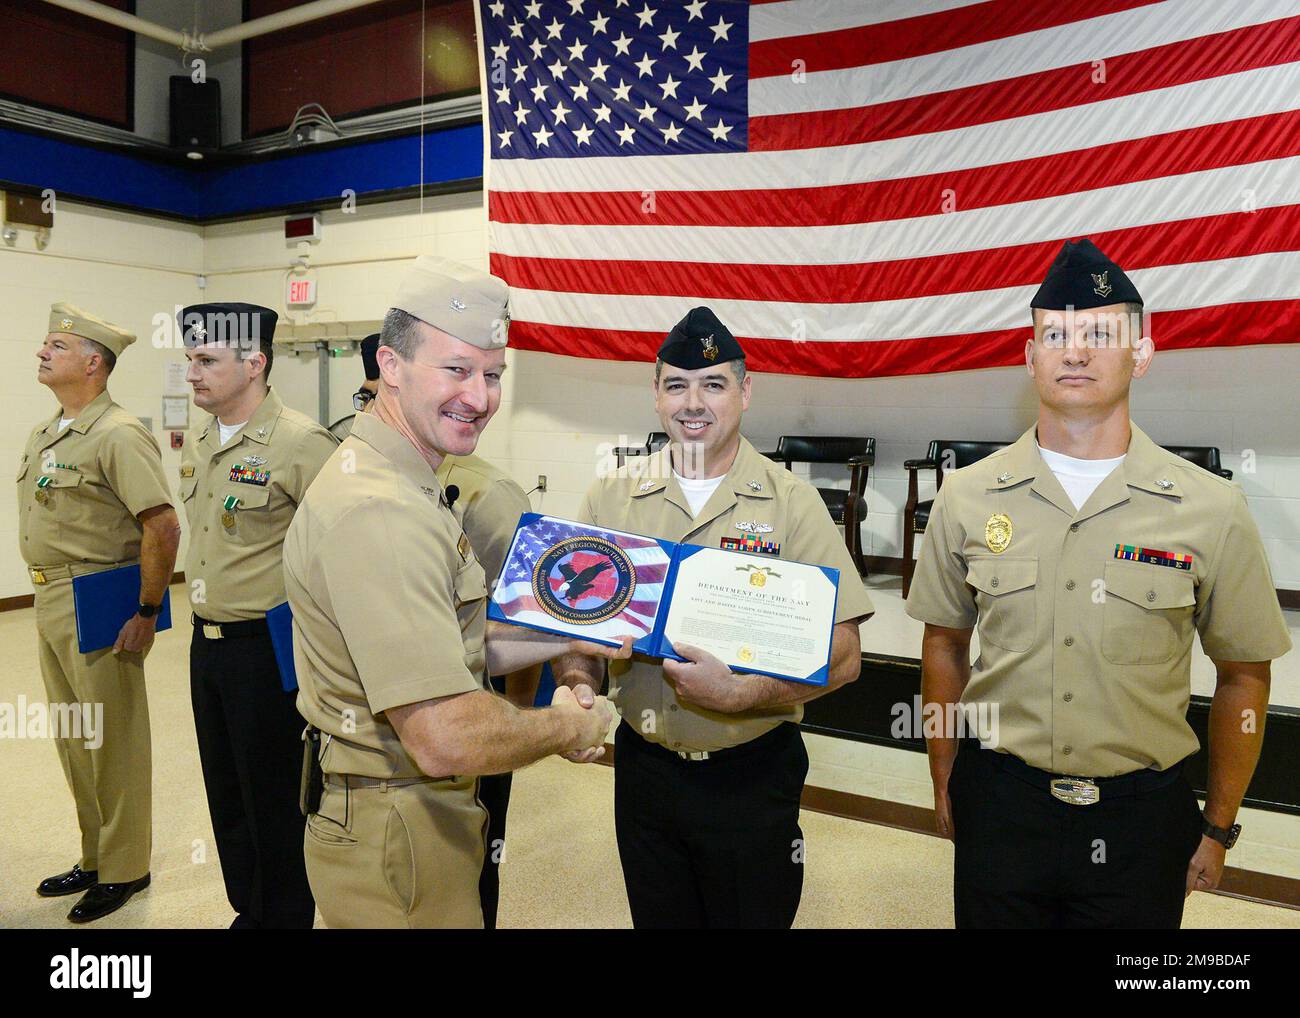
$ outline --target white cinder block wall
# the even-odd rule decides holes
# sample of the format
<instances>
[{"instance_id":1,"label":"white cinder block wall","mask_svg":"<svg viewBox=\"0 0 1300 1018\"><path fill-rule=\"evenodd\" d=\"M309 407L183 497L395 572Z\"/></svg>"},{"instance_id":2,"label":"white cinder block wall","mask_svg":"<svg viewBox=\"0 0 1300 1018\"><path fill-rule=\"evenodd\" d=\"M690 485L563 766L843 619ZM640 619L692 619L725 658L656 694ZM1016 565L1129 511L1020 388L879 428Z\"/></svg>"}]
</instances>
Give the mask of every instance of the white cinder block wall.
<instances>
[{"instance_id":1,"label":"white cinder block wall","mask_svg":"<svg viewBox=\"0 0 1300 1018\"><path fill-rule=\"evenodd\" d=\"M50 391L36 380L36 353L46 335L50 304L65 299L136 333L138 339L120 358L108 384L111 395L132 414L152 419L154 436L163 448L164 467L175 491L181 453L170 449L161 425L164 364L180 354L152 345L154 315L197 300L196 277L203 264L202 228L60 201L48 248L37 252L31 231L21 231L13 247L0 243L0 367L5 397L0 403L0 456L11 482L31 428L59 409ZM33 592L19 549L13 486L9 487L6 512L0 512L0 598Z\"/></svg>"},{"instance_id":2,"label":"white cinder block wall","mask_svg":"<svg viewBox=\"0 0 1300 1018\"><path fill-rule=\"evenodd\" d=\"M28 233L11 249L0 248L0 365L9 395L0 407L3 454L13 468L32 424L54 410L48 392L35 381L34 352L43 336L50 302L66 298L139 331L142 339L121 361L110 385L115 398L135 414L154 418L154 433L165 446L160 424L163 364L182 354L149 344L153 314L195 300L245 300L283 309L285 275L294 253L284 245L280 216L202 228L64 204L50 249L37 254ZM1268 548L1277 587L1300 589L1300 413L1292 391L1300 372L1300 345L1166 352L1134 390L1134 417L1158 442L1217 445L1245 489ZM744 431L759 448L772 448L782 433L863 434L877 438L877 465L871 476L869 554L900 555L900 512L907 493L903 459L922 456L931 437L1013 438L1031 423L1036 400L1023 370L1010 368L955 374L860 380L758 375ZM651 366L511 351L502 406L479 448L529 489L544 472L550 489L531 498L536 510L571 515L610 445L638 443L657 426L650 395ZM437 254L486 268L487 252L481 193L404 201L324 213L324 240L310 250L320 296L311 321L380 319L407 265L417 254ZM810 736L810 782L859 794L931 806L924 758L915 753ZM1233 864L1300 878L1300 818L1248 810L1246 832ZM318 405L318 363L314 354L297 357L281 353L271 379L288 404L315 417ZM31 592L17 550L16 517L0 513L0 597ZM346 415L362 373L358 356L331 359L330 420ZM164 448L164 463L174 485L180 454Z\"/></svg>"}]
</instances>

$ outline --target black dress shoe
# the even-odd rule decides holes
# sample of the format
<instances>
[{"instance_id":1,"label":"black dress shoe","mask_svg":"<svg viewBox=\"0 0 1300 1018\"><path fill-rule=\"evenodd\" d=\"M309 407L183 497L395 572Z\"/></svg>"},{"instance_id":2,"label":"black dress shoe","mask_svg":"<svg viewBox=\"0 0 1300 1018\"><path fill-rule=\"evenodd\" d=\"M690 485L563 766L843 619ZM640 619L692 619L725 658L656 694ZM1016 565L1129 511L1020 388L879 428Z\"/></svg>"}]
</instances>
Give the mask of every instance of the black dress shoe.
<instances>
[{"instance_id":1,"label":"black dress shoe","mask_svg":"<svg viewBox=\"0 0 1300 1018\"><path fill-rule=\"evenodd\" d=\"M66 917L73 923L84 923L99 919L115 911L124 905L133 894L149 886L151 876L147 874L138 880L122 883L100 883L92 887L73 908Z\"/></svg>"},{"instance_id":2,"label":"black dress shoe","mask_svg":"<svg viewBox=\"0 0 1300 1018\"><path fill-rule=\"evenodd\" d=\"M43 897L53 897L82 892L93 886L97 883L97 871L83 871L79 865L74 865L71 870L45 879L38 885L37 894Z\"/></svg>"}]
</instances>

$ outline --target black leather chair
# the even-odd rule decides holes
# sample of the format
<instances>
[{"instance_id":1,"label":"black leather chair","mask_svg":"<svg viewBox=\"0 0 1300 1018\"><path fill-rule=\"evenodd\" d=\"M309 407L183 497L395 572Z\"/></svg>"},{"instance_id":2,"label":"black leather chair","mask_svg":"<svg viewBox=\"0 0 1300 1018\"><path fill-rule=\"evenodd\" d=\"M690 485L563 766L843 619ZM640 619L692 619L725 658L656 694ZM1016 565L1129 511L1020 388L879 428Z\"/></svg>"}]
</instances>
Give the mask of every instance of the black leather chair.
<instances>
[{"instance_id":1,"label":"black leather chair","mask_svg":"<svg viewBox=\"0 0 1300 1018\"><path fill-rule=\"evenodd\" d=\"M668 434L661 432L650 432L644 446L626 447L615 447L613 451L616 458L616 465L621 468L628 457L642 456L652 454L668 443Z\"/></svg>"},{"instance_id":2,"label":"black leather chair","mask_svg":"<svg viewBox=\"0 0 1300 1018\"><path fill-rule=\"evenodd\" d=\"M816 488L835 524L844 526L845 542L855 566L862 577L866 578L867 568L862 549L861 526L867 517L868 508L865 493L870 469L875 459L875 439L868 437L781 436L776 452L763 453L768 457L783 463L789 470L795 462L815 464L840 464L847 467L850 475L848 490L836 488Z\"/></svg>"},{"instance_id":3,"label":"black leather chair","mask_svg":"<svg viewBox=\"0 0 1300 1018\"><path fill-rule=\"evenodd\" d=\"M1162 448L1212 473L1227 479L1232 480L1233 472L1222 467L1219 447L1212 447L1166 446Z\"/></svg>"},{"instance_id":4,"label":"black leather chair","mask_svg":"<svg viewBox=\"0 0 1300 1018\"><path fill-rule=\"evenodd\" d=\"M919 501L918 472L924 469L934 469L936 476L936 493L942 484L944 470L958 469L979 461L1011 443L956 440L931 440L926 458L905 461L904 467L908 472L908 494L903 513L902 597L907 598L915 568L914 547L915 535L925 531L933 505L933 500Z\"/></svg>"}]
</instances>

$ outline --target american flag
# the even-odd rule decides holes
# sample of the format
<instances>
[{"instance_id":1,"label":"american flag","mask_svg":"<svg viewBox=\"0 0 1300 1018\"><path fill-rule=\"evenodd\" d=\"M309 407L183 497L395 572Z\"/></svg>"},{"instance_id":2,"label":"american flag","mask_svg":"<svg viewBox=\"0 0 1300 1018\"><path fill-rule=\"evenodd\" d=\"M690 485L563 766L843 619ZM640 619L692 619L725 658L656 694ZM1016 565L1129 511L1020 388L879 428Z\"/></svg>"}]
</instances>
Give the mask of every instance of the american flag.
<instances>
[{"instance_id":1,"label":"american flag","mask_svg":"<svg viewBox=\"0 0 1300 1018\"><path fill-rule=\"evenodd\" d=\"M571 355L649 361L672 325L693 305L709 304L745 345L751 370L858 378L1017 364L1029 333L1027 303L1063 241L1087 235L1127 270L1148 303L1150 331L1160 348L1294 342L1300 338L1300 14L1295 0L987 0L754 0L500 0L480 4L491 268L512 286L512 346Z\"/></svg>"},{"instance_id":2,"label":"american flag","mask_svg":"<svg viewBox=\"0 0 1300 1018\"><path fill-rule=\"evenodd\" d=\"M494 601L509 621L553 630L560 629L592 639L615 641L627 634L639 639L653 632L670 557L654 539L596 528L552 517L543 516L520 526L493 596ZM627 553L634 566L636 583L631 602L619 615L607 621L588 625L566 623L545 612L538 603L533 590L533 574L537 561L557 544L568 539L591 535L609 538ZM615 594L615 572L607 568L596 579L591 589L577 599L567 599L569 606L582 610L598 608ZM569 563L578 571L597 561L598 555L579 551ZM565 579L556 568L544 579L554 592L560 590Z\"/></svg>"}]
</instances>

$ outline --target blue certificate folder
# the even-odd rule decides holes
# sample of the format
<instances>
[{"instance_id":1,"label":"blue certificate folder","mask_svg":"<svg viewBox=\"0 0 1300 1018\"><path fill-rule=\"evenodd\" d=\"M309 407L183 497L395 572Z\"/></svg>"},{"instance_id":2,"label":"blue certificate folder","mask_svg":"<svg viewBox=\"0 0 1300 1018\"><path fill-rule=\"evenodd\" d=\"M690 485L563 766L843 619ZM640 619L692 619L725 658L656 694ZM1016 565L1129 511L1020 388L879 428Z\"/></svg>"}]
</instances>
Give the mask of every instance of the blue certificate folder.
<instances>
[{"instance_id":1,"label":"blue certificate folder","mask_svg":"<svg viewBox=\"0 0 1300 1018\"><path fill-rule=\"evenodd\" d=\"M73 577L73 594L79 653L86 654L113 647L124 624L138 612L141 574L139 564ZM164 596L155 631L167 630L172 624L169 590Z\"/></svg>"},{"instance_id":2,"label":"blue certificate folder","mask_svg":"<svg viewBox=\"0 0 1300 1018\"><path fill-rule=\"evenodd\" d=\"M703 551L717 551L729 563L720 577L737 572L764 572L779 576L782 568L817 570L829 580L831 623L826 634L824 653L813 653L818 663L802 675L761 668L761 651L742 646L734 659L709 645L705 634L682 641L704 647L737 670L823 686L828 681L831 636L839 572L834 568L801 564L771 556L678 543L598 527L534 513L523 513L487 611L489 619L616 646L624 636L634 636L633 651L647 656L682 660L665 633L681 564ZM748 627L756 646L763 642L760 623Z\"/></svg>"},{"instance_id":3,"label":"blue certificate folder","mask_svg":"<svg viewBox=\"0 0 1300 1018\"><path fill-rule=\"evenodd\" d=\"M286 602L268 611L266 617L274 652L284 692L292 692L298 688L294 660L292 630L292 615L289 604Z\"/></svg>"}]
</instances>

